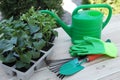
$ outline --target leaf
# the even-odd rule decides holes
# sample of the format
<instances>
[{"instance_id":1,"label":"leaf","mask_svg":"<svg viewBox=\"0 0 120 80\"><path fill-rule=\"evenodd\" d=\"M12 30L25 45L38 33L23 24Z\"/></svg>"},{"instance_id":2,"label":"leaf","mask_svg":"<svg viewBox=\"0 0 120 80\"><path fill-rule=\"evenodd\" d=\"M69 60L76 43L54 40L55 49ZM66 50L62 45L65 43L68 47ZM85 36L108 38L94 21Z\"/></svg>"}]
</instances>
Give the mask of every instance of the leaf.
<instances>
[{"instance_id":1,"label":"leaf","mask_svg":"<svg viewBox=\"0 0 120 80\"><path fill-rule=\"evenodd\" d=\"M16 37L12 37L9 42L9 43L14 44L18 43L17 42L17 39L19 38Z\"/></svg>"},{"instance_id":2,"label":"leaf","mask_svg":"<svg viewBox=\"0 0 120 80\"><path fill-rule=\"evenodd\" d=\"M26 45L28 48L32 48L32 47L33 42L32 41L28 41L27 40Z\"/></svg>"},{"instance_id":3,"label":"leaf","mask_svg":"<svg viewBox=\"0 0 120 80\"><path fill-rule=\"evenodd\" d=\"M40 56L40 52L39 51L35 51L31 50L33 51L29 51L29 54L32 54L32 58L35 59L39 58Z\"/></svg>"},{"instance_id":4,"label":"leaf","mask_svg":"<svg viewBox=\"0 0 120 80\"><path fill-rule=\"evenodd\" d=\"M28 40L29 39L31 35L28 33L27 35L27 31L25 32L26 31L21 31L21 35L20 38L26 40Z\"/></svg>"},{"instance_id":5,"label":"leaf","mask_svg":"<svg viewBox=\"0 0 120 80\"><path fill-rule=\"evenodd\" d=\"M42 33L36 33L35 35L34 33L33 39L41 39L42 37Z\"/></svg>"},{"instance_id":6,"label":"leaf","mask_svg":"<svg viewBox=\"0 0 120 80\"><path fill-rule=\"evenodd\" d=\"M32 54L32 58L35 59L39 58L40 56L40 52L35 52Z\"/></svg>"},{"instance_id":7,"label":"leaf","mask_svg":"<svg viewBox=\"0 0 120 80\"><path fill-rule=\"evenodd\" d=\"M21 68L25 66L26 64L21 61L17 61L15 65L16 65L16 68Z\"/></svg>"},{"instance_id":8,"label":"leaf","mask_svg":"<svg viewBox=\"0 0 120 80\"><path fill-rule=\"evenodd\" d=\"M13 50L14 46L13 44L10 44L6 45L4 50L2 51L4 52Z\"/></svg>"},{"instance_id":9,"label":"leaf","mask_svg":"<svg viewBox=\"0 0 120 80\"><path fill-rule=\"evenodd\" d=\"M35 33L40 30L40 27L31 25L29 26L30 28L30 32L31 34Z\"/></svg>"},{"instance_id":10,"label":"leaf","mask_svg":"<svg viewBox=\"0 0 120 80\"><path fill-rule=\"evenodd\" d=\"M33 42L34 47L38 50L40 50L44 47L46 42L42 39L38 42Z\"/></svg>"},{"instance_id":11,"label":"leaf","mask_svg":"<svg viewBox=\"0 0 120 80\"><path fill-rule=\"evenodd\" d=\"M23 28L27 25L23 23L24 22L18 21L14 21L14 26L16 29L19 28Z\"/></svg>"},{"instance_id":12,"label":"leaf","mask_svg":"<svg viewBox=\"0 0 120 80\"><path fill-rule=\"evenodd\" d=\"M13 15L12 18L11 16L7 22L10 23L13 21Z\"/></svg>"},{"instance_id":13,"label":"leaf","mask_svg":"<svg viewBox=\"0 0 120 80\"><path fill-rule=\"evenodd\" d=\"M0 36L0 38L4 37L4 33L1 33Z\"/></svg>"},{"instance_id":14,"label":"leaf","mask_svg":"<svg viewBox=\"0 0 120 80\"><path fill-rule=\"evenodd\" d=\"M6 42L8 41L3 39L1 40L0 41L0 50L3 50L7 44Z\"/></svg>"},{"instance_id":15,"label":"leaf","mask_svg":"<svg viewBox=\"0 0 120 80\"><path fill-rule=\"evenodd\" d=\"M7 63L16 61L16 59L13 55L13 53L12 53L8 54L9 55L5 58L4 62L8 62Z\"/></svg>"},{"instance_id":16,"label":"leaf","mask_svg":"<svg viewBox=\"0 0 120 80\"><path fill-rule=\"evenodd\" d=\"M54 30L53 33L55 36L58 36L58 32Z\"/></svg>"},{"instance_id":17,"label":"leaf","mask_svg":"<svg viewBox=\"0 0 120 80\"><path fill-rule=\"evenodd\" d=\"M20 60L25 63L30 63L32 55L31 57L31 54L27 53L20 55Z\"/></svg>"},{"instance_id":18,"label":"leaf","mask_svg":"<svg viewBox=\"0 0 120 80\"><path fill-rule=\"evenodd\" d=\"M18 62L17 60L16 67L19 68L25 67L26 69L30 67L31 58L31 54L27 53L25 54L20 55L20 60Z\"/></svg>"},{"instance_id":19,"label":"leaf","mask_svg":"<svg viewBox=\"0 0 120 80\"><path fill-rule=\"evenodd\" d=\"M4 61L5 58L4 57L1 53L0 56L0 60L3 61Z\"/></svg>"},{"instance_id":20,"label":"leaf","mask_svg":"<svg viewBox=\"0 0 120 80\"><path fill-rule=\"evenodd\" d=\"M17 46L20 48L25 47L25 40L21 37L22 38L18 38L18 41Z\"/></svg>"},{"instance_id":21,"label":"leaf","mask_svg":"<svg viewBox=\"0 0 120 80\"><path fill-rule=\"evenodd\" d=\"M4 54L4 52L12 50L14 47L15 46L11 43L9 42L12 40L1 40L0 43L0 50L4 51L3 52Z\"/></svg>"}]
</instances>

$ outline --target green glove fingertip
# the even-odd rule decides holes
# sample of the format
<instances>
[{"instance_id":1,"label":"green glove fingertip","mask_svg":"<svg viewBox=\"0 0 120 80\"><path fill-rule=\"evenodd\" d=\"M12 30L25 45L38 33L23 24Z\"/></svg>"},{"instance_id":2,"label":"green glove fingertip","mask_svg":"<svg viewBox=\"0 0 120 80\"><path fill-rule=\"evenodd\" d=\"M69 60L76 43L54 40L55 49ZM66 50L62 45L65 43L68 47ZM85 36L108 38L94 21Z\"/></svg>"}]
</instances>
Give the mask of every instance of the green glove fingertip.
<instances>
[{"instance_id":1,"label":"green glove fingertip","mask_svg":"<svg viewBox=\"0 0 120 80\"><path fill-rule=\"evenodd\" d=\"M106 49L105 54L111 57L117 57L117 51L118 53L117 48L114 43L104 43L105 49L105 51Z\"/></svg>"}]
</instances>

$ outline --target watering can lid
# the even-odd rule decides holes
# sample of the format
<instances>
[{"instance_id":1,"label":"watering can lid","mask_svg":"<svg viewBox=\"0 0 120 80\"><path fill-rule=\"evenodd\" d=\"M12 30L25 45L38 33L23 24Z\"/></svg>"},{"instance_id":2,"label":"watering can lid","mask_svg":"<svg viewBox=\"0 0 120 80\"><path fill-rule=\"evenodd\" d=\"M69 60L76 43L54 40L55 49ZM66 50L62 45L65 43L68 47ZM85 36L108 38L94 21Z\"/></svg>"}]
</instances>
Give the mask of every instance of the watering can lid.
<instances>
[{"instance_id":1,"label":"watering can lid","mask_svg":"<svg viewBox=\"0 0 120 80\"><path fill-rule=\"evenodd\" d=\"M72 16L76 19L93 19L102 18L103 16L103 15L100 11L92 10L86 10L82 11L79 11L78 14Z\"/></svg>"}]
</instances>

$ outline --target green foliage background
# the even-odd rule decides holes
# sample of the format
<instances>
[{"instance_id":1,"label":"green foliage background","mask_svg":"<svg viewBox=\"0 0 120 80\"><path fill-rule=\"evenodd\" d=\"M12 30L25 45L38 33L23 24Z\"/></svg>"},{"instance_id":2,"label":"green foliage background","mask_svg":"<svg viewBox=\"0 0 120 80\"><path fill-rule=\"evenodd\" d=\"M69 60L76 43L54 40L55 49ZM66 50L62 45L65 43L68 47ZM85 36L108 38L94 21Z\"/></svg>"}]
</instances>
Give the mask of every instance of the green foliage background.
<instances>
[{"instance_id":1,"label":"green foliage background","mask_svg":"<svg viewBox=\"0 0 120 80\"><path fill-rule=\"evenodd\" d=\"M57 11L58 11L58 15L61 16L63 12L63 10L61 6L62 0L0 0L0 10L2 13L3 18L11 18L9 17L14 16L15 19L18 19L20 16L22 14L29 10L31 7L32 6L34 6L36 10L43 9L53 9Z\"/></svg>"},{"instance_id":2,"label":"green foliage background","mask_svg":"<svg viewBox=\"0 0 120 80\"><path fill-rule=\"evenodd\" d=\"M100 3L104 4L108 4L111 5L113 12L113 14L119 14L120 12L120 0L82 0L82 4L102 4ZM98 8L97 10L99 10L105 13L105 14L109 13L107 11L107 9Z\"/></svg>"}]
</instances>

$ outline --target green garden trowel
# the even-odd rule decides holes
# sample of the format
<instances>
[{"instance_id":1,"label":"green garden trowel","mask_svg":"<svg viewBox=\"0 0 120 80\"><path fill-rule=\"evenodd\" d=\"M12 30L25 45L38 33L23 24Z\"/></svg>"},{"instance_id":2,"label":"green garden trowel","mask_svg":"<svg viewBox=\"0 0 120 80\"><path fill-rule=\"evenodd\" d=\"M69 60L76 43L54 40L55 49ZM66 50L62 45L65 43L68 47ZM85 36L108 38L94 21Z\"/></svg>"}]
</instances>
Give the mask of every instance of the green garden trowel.
<instances>
[{"instance_id":1,"label":"green garden trowel","mask_svg":"<svg viewBox=\"0 0 120 80\"><path fill-rule=\"evenodd\" d=\"M86 58L81 61L78 60L78 58L76 58L64 64L60 67L60 69L59 73L63 75L69 76L74 74L78 72L79 71L83 70L84 68L84 66L80 65L83 63L92 61L102 56L102 54L97 54L95 55L90 55L86 57Z\"/></svg>"}]
</instances>

